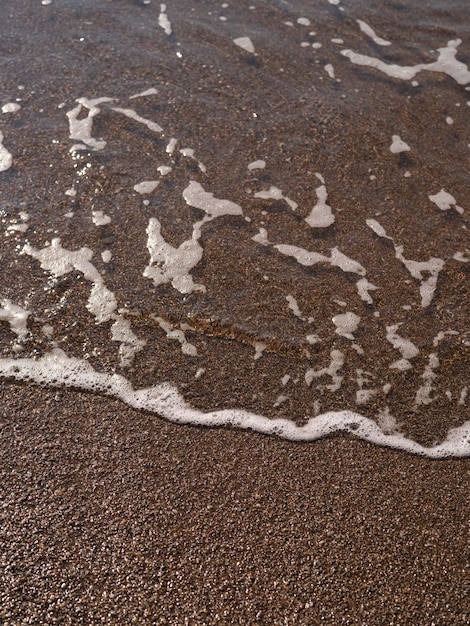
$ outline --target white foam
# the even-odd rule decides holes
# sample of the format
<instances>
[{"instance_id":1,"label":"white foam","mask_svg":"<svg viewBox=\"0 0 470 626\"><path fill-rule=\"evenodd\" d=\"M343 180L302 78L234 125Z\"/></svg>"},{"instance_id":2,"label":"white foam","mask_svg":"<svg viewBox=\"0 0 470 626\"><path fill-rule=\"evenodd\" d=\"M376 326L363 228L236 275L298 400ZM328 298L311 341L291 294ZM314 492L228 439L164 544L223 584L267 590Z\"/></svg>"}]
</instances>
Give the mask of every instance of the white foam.
<instances>
[{"instance_id":1,"label":"white foam","mask_svg":"<svg viewBox=\"0 0 470 626\"><path fill-rule=\"evenodd\" d=\"M382 38L377 35L372 27L360 19L356 20L359 26L361 31L371 38L377 45L383 46L387 46L391 45L391 42Z\"/></svg>"},{"instance_id":2,"label":"white foam","mask_svg":"<svg viewBox=\"0 0 470 626\"><path fill-rule=\"evenodd\" d=\"M367 218L366 223L378 236L392 241L394 245L396 258L402 262L413 278L420 280L420 286L421 306L425 309L431 302L436 288L439 273L443 268L445 263L443 259L435 257L431 257L429 261L423 262L406 259L403 255L403 246L396 245L393 238L387 235L385 229L375 220ZM429 278L424 278L424 274L429 274Z\"/></svg>"},{"instance_id":3,"label":"white foam","mask_svg":"<svg viewBox=\"0 0 470 626\"><path fill-rule=\"evenodd\" d=\"M395 154L400 153L406 151L410 151L411 149L409 145L401 139L399 135L393 135L392 138L392 143L390 146L390 152L391 152Z\"/></svg>"},{"instance_id":4,"label":"white foam","mask_svg":"<svg viewBox=\"0 0 470 626\"><path fill-rule=\"evenodd\" d=\"M312 209L309 215L304 219L312 228L324 228L329 226L334 223L335 219L331 208L327 203L328 193L323 179L321 175L317 175L323 184L315 190L318 201L316 205Z\"/></svg>"},{"instance_id":5,"label":"white foam","mask_svg":"<svg viewBox=\"0 0 470 626\"><path fill-rule=\"evenodd\" d=\"M180 149L180 153L185 157L189 157L195 159L193 160L197 160L195 156L195 152L194 149L190 148L182 148L184 149ZM202 162L198 162L198 166L199 168L202 172L206 172L206 168L204 164Z\"/></svg>"},{"instance_id":6,"label":"white foam","mask_svg":"<svg viewBox=\"0 0 470 626\"><path fill-rule=\"evenodd\" d=\"M458 251L453 255L453 259L459 261L459 262L463 262L465 263L470 262L470 257L465 257L463 252Z\"/></svg>"},{"instance_id":7,"label":"white foam","mask_svg":"<svg viewBox=\"0 0 470 626\"><path fill-rule=\"evenodd\" d=\"M119 350L121 357L121 366L129 366L135 354L141 350L146 342L138 339L131 330L128 321L124 319L120 313L116 313L117 303L115 296L106 286L102 277L94 265L90 262L93 255L92 250L86 247L73 251L62 248L59 237L52 240L51 245L39 250L26 243L21 253L27 254L38 260L42 268L49 272L56 278L76 270L82 273L85 279L92 283L90 294L86 307L95 318L95 323L100 324L114 319L114 323L111 329L112 339L121 343Z\"/></svg>"},{"instance_id":8,"label":"white foam","mask_svg":"<svg viewBox=\"0 0 470 626\"><path fill-rule=\"evenodd\" d=\"M111 259L112 258L112 254L110 250L104 250L101 254L102 259L104 263L108 263Z\"/></svg>"},{"instance_id":9,"label":"white foam","mask_svg":"<svg viewBox=\"0 0 470 626\"><path fill-rule=\"evenodd\" d=\"M438 346L440 342L448 336L454 336L459 334L458 332L450 329L451 330L443 331L439 331L437 335L434 337L433 342L433 346L436 347Z\"/></svg>"},{"instance_id":10,"label":"white foam","mask_svg":"<svg viewBox=\"0 0 470 626\"><path fill-rule=\"evenodd\" d=\"M248 37L240 37L233 40L233 42L238 46L250 53L255 53L255 49L253 44L250 38Z\"/></svg>"},{"instance_id":11,"label":"white foam","mask_svg":"<svg viewBox=\"0 0 470 626\"><path fill-rule=\"evenodd\" d=\"M62 350L56 349L38 359L26 358L0 358L0 376L54 386L67 386L100 393L118 398L135 409L151 411L174 423L211 427L233 427L276 436L292 441L313 441L339 431L346 431L367 442L433 458L470 456L470 422L449 430L446 439L440 444L430 447L424 447L398 433L386 434L375 422L352 411L329 412L309 419L303 426L297 426L294 422L284 419L271 419L240 409L217 410L205 413L188 405L173 385L166 383L143 389L134 390L129 381L121 375L97 372L87 361L69 357Z\"/></svg>"},{"instance_id":12,"label":"white foam","mask_svg":"<svg viewBox=\"0 0 470 626\"><path fill-rule=\"evenodd\" d=\"M326 263L339 268L348 273L354 273L363 276L366 274L365 268L359 263L339 251L337 247L331 248L331 256L327 257L319 253L308 251L302 248L292 245L278 244L273 247L283 254L294 258L302 265L307 266L311 266L318 263Z\"/></svg>"},{"instance_id":13,"label":"white foam","mask_svg":"<svg viewBox=\"0 0 470 626\"><path fill-rule=\"evenodd\" d=\"M202 222L196 223L193 227L192 237L184 242L177 248L166 242L161 233L161 225L157 218L151 218L146 231L148 236L147 245L150 256L150 263L145 269L143 275L153 280L154 284L158 286L169 282L176 290L186 294L195 291L206 292L205 285L194 283L190 271L202 260L203 249L198 243L201 233Z\"/></svg>"},{"instance_id":14,"label":"white foam","mask_svg":"<svg viewBox=\"0 0 470 626\"><path fill-rule=\"evenodd\" d=\"M170 139L166 147L166 152L171 155L174 151L178 140L174 137Z\"/></svg>"},{"instance_id":15,"label":"white foam","mask_svg":"<svg viewBox=\"0 0 470 626\"><path fill-rule=\"evenodd\" d=\"M184 331L180 328L181 329L175 329L171 323L163 318L158 316L150 315L159 325L166 334L169 339L177 340L180 344L182 353L188 356L192 356L194 357L198 356L197 350L194 345L187 341Z\"/></svg>"},{"instance_id":16,"label":"white foam","mask_svg":"<svg viewBox=\"0 0 470 626\"><path fill-rule=\"evenodd\" d=\"M448 116L446 118L446 122L449 126L450 125L454 124L454 121L452 117Z\"/></svg>"},{"instance_id":17,"label":"white foam","mask_svg":"<svg viewBox=\"0 0 470 626\"><path fill-rule=\"evenodd\" d=\"M97 139L92 136L93 119L100 111L99 105L105 103L113 101L113 98L104 97L93 99L83 98L77 99L78 105L73 109L66 113L69 121L69 127L70 137L83 143L72 146L71 151L82 150L91 150L96 151L105 149L106 141ZM86 118L78 119L83 107L87 108L88 112Z\"/></svg>"},{"instance_id":18,"label":"white foam","mask_svg":"<svg viewBox=\"0 0 470 626\"><path fill-rule=\"evenodd\" d=\"M155 95L159 92L154 88L150 88L144 91L130 96L129 99L133 99L143 97L152 96L150 95Z\"/></svg>"},{"instance_id":19,"label":"white foam","mask_svg":"<svg viewBox=\"0 0 470 626\"><path fill-rule=\"evenodd\" d=\"M255 361L261 358L265 349L266 349L267 345L265 342L259 341L255 341L254 344L255 352L254 357L253 357Z\"/></svg>"},{"instance_id":20,"label":"white foam","mask_svg":"<svg viewBox=\"0 0 470 626\"><path fill-rule=\"evenodd\" d=\"M227 215L242 215L243 213L241 206L231 201L223 199L218 199L214 197L213 193L205 191L201 184L195 181L191 180L189 185L183 190L183 196L187 204L196 208L203 210L210 217L215 218Z\"/></svg>"},{"instance_id":21,"label":"white foam","mask_svg":"<svg viewBox=\"0 0 470 626\"><path fill-rule=\"evenodd\" d=\"M0 321L5 321L9 323L11 331L17 335L19 343L27 339L29 332L27 325L27 321L31 311L24 309L18 305L13 304L10 299L4 299L0 301Z\"/></svg>"},{"instance_id":22,"label":"white foam","mask_svg":"<svg viewBox=\"0 0 470 626\"><path fill-rule=\"evenodd\" d=\"M334 68L332 64L326 64L324 67L324 69L330 78L335 79L335 73Z\"/></svg>"},{"instance_id":23,"label":"white foam","mask_svg":"<svg viewBox=\"0 0 470 626\"><path fill-rule=\"evenodd\" d=\"M136 353L140 351L146 345L146 341L138 339L132 330L129 320L121 315L117 315L113 324L111 327L111 336L113 341L120 342L119 350L120 358L120 363L122 367L126 367L130 366Z\"/></svg>"},{"instance_id":24,"label":"white foam","mask_svg":"<svg viewBox=\"0 0 470 626\"><path fill-rule=\"evenodd\" d=\"M273 407L275 407L275 408L279 406L290 398L288 396L284 394L280 394L276 399L274 403L273 402Z\"/></svg>"},{"instance_id":25,"label":"white foam","mask_svg":"<svg viewBox=\"0 0 470 626\"><path fill-rule=\"evenodd\" d=\"M146 180L148 181L143 181L134 185L133 189L138 193L143 195L150 194L154 191L159 184L159 181L153 180Z\"/></svg>"},{"instance_id":26,"label":"white foam","mask_svg":"<svg viewBox=\"0 0 470 626\"><path fill-rule=\"evenodd\" d=\"M373 304L373 300L371 296L367 293L372 290L376 290L379 288L367 280L367 278L363 277L357 281L356 286L358 294L361 299L369 304Z\"/></svg>"},{"instance_id":27,"label":"white foam","mask_svg":"<svg viewBox=\"0 0 470 626\"><path fill-rule=\"evenodd\" d=\"M107 224L111 222L111 218L102 211L92 211L92 217L93 223L97 226L102 226Z\"/></svg>"},{"instance_id":28,"label":"white foam","mask_svg":"<svg viewBox=\"0 0 470 626\"><path fill-rule=\"evenodd\" d=\"M263 160L257 160L248 164L247 169L250 171L258 169L264 169L266 166L266 162Z\"/></svg>"},{"instance_id":29,"label":"white foam","mask_svg":"<svg viewBox=\"0 0 470 626\"><path fill-rule=\"evenodd\" d=\"M384 409L379 410L378 415L377 422L382 431L387 435L399 434L401 424L397 422L396 418L391 414L388 406L385 406Z\"/></svg>"},{"instance_id":30,"label":"white foam","mask_svg":"<svg viewBox=\"0 0 470 626\"><path fill-rule=\"evenodd\" d=\"M205 292L205 285L194 283L190 271L202 260L203 250L199 243L202 225L214 219L226 215L242 215L242 208L237 204L228 200L215 198L213 193L205 191L201 184L192 180L183 192L183 197L188 205L202 210L207 214L202 220L194 224L191 238L185 241L177 248L166 242L161 233L161 225L157 218L151 218L147 230L148 239L146 244L150 254L150 263L145 269L143 275L152 279L156 286L170 282L174 288L183 293L190 293L196 290Z\"/></svg>"},{"instance_id":31,"label":"white foam","mask_svg":"<svg viewBox=\"0 0 470 626\"><path fill-rule=\"evenodd\" d=\"M165 176L171 172L173 167L162 165L158 167L157 166L157 171L159 172L161 176Z\"/></svg>"},{"instance_id":32,"label":"white foam","mask_svg":"<svg viewBox=\"0 0 470 626\"><path fill-rule=\"evenodd\" d=\"M259 233L252 237L252 240L264 246L272 245L268 238L268 234L266 229L264 228L259 228Z\"/></svg>"},{"instance_id":33,"label":"white foam","mask_svg":"<svg viewBox=\"0 0 470 626\"><path fill-rule=\"evenodd\" d=\"M310 334L306 336L306 341L311 345L313 345L320 342L321 341L320 337L316 334L314 333L315 334Z\"/></svg>"},{"instance_id":34,"label":"white foam","mask_svg":"<svg viewBox=\"0 0 470 626\"><path fill-rule=\"evenodd\" d=\"M312 23L310 21L309 19L304 17L301 17L297 19L297 23L301 25L308 26Z\"/></svg>"},{"instance_id":35,"label":"white foam","mask_svg":"<svg viewBox=\"0 0 470 626\"><path fill-rule=\"evenodd\" d=\"M328 385L325 385L325 388L331 391L335 391L340 389L344 377L337 373L341 370L344 364L344 355L340 350L333 349L330 354L330 363L328 367L317 369L319 370L311 369L307 370L305 377L305 381L308 386L310 386L314 379L320 378L324 376L330 376L332 379L332 383Z\"/></svg>"},{"instance_id":36,"label":"white foam","mask_svg":"<svg viewBox=\"0 0 470 626\"><path fill-rule=\"evenodd\" d=\"M302 315L296 299L290 294L286 296L286 299L288 303L289 308L293 313L294 315L303 320L305 319Z\"/></svg>"},{"instance_id":37,"label":"white foam","mask_svg":"<svg viewBox=\"0 0 470 626\"><path fill-rule=\"evenodd\" d=\"M356 393L356 403L359 405L365 405L369 404L372 399L376 396L379 390L374 388L365 389L363 384L370 384L370 377L372 376L369 372L365 372L361 369L357 369L356 372L357 376L356 381L359 387L358 391Z\"/></svg>"},{"instance_id":38,"label":"white foam","mask_svg":"<svg viewBox=\"0 0 470 626\"><path fill-rule=\"evenodd\" d=\"M9 152L3 144L4 136L0 130L0 172L8 170L11 167L13 160L11 153Z\"/></svg>"},{"instance_id":39,"label":"white foam","mask_svg":"<svg viewBox=\"0 0 470 626\"><path fill-rule=\"evenodd\" d=\"M142 117L133 110L128 108L112 107L113 110L126 116L127 117L144 125L151 131L160 133L164 131L161 126L155 122Z\"/></svg>"},{"instance_id":40,"label":"white foam","mask_svg":"<svg viewBox=\"0 0 470 626\"><path fill-rule=\"evenodd\" d=\"M254 198L267 199L283 200L295 211L299 205L297 203L288 197L283 194L282 190L275 186L271 186L269 189L254 193Z\"/></svg>"},{"instance_id":41,"label":"white foam","mask_svg":"<svg viewBox=\"0 0 470 626\"><path fill-rule=\"evenodd\" d=\"M20 232L24 233L29 229L28 221L31 216L27 213L23 212L19 212L19 218L22 220L19 224L17 219L14 219L7 227L5 235L7 235L12 232Z\"/></svg>"},{"instance_id":42,"label":"white foam","mask_svg":"<svg viewBox=\"0 0 470 626\"><path fill-rule=\"evenodd\" d=\"M430 404L435 399L431 397L431 394L434 389L433 382L436 377L434 370L439 366L439 360L436 353L431 353L428 358L428 362L423 373L422 378L424 380L424 384L417 389L415 400L415 405L425 405Z\"/></svg>"},{"instance_id":43,"label":"white foam","mask_svg":"<svg viewBox=\"0 0 470 626\"><path fill-rule=\"evenodd\" d=\"M159 26L163 29L166 35L168 36L172 34L172 26L166 12L167 10L166 4L160 4L160 13L158 18L158 22Z\"/></svg>"},{"instance_id":44,"label":"white foam","mask_svg":"<svg viewBox=\"0 0 470 626\"><path fill-rule=\"evenodd\" d=\"M411 364L408 360L415 357L419 354L419 350L411 341L404 338L397 334L397 331L401 324L390 325L386 327L387 335L386 333L386 338L392 345L396 349L401 353L402 357L403 358L391 364L389 368L393 369L406 370L411 368Z\"/></svg>"},{"instance_id":45,"label":"white foam","mask_svg":"<svg viewBox=\"0 0 470 626\"><path fill-rule=\"evenodd\" d=\"M445 211L454 208L460 213L464 212L463 208L457 205L456 199L451 194L447 192L443 188L436 194L427 196L440 210Z\"/></svg>"},{"instance_id":46,"label":"white foam","mask_svg":"<svg viewBox=\"0 0 470 626\"><path fill-rule=\"evenodd\" d=\"M353 52L352 50L344 50L340 53L348 58L352 63L363 66L375 68L389 76L395 78L402 80L412 80L420 71L426 71L444 73L455 80L458 84L465 85L470 83L470 72L465 64L456 59L457 48L461 43L460 39L449 41L446 47L438 49L438 57L437 61L426 64L419 64L412 66L401 66L394 64L387 64L379 59Z\"/></svg>"},{"instance_id":47,"label":"white foam","mask_svg":"<svg viewBox=\"0 0 470 626\"><path fill-rule=\"evenodd\" d=\"M352 312L345 312L347 313L338 314L331 319L336 327L336 333L346 338L353 340L354 336L353 333L357 330L361 317Z\"/></svg>"},{"instance_id":48,"label":"white foam","mask_svg":"<svg viewBox=\"0 0 470 626\"><path fill-rule=\"evenodd\" d=\"M2 113L14 113L21 109L21 107L18 103L10 102L2 106Z\"/></svg>"}]
</instances>

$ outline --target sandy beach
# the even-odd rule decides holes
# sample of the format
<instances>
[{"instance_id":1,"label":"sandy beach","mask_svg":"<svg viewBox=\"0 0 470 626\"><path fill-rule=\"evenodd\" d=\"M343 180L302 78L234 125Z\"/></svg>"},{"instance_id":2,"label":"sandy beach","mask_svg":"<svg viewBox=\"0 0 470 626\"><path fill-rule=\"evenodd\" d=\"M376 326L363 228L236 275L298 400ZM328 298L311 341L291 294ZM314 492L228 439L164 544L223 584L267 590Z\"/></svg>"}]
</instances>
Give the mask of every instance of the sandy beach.
<instances>
[{"instance_id":1,"label":"sandy beach","mask_svg":"<svg viewBox=\"0 0 470 626\"><path fill-rule=\"evenodd\" d=\"M46 625L289 626L464 626L470 622L469 570L470 240L469 205L470 17L468 1L311 0L212 2L116 0L2 0L0 7L0 461L0 626ZM208 425L235 424L240 428L188 426L188 419Z\"/></svg>"},{"instance_id":2,"label":"sandy beach","mask_svg":"<svg viewBox=\"0 0 470 626\"><path fill-rule=\"evenodd\" d=\"M335 624L464 626L469 621L468 570L468 460L432 461L338 437L311 444L294 444L252 433L175 426L111 400L77 392L46 391L10 384L1 386L1 490L2 504L0 617L4 626L31 624L166 624L170 625L257 624L294 625Z\"/></svg>"}]
</instances>

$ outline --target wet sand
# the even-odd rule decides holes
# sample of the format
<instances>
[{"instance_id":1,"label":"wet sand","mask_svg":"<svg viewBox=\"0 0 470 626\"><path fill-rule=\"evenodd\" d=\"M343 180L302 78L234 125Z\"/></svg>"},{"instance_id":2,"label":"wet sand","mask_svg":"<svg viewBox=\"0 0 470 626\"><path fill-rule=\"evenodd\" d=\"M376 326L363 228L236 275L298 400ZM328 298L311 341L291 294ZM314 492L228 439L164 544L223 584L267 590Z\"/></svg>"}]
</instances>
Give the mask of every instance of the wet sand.
<instances>
[{"instance_id":1,"label":"wet sand","mask_svg":"<svg viewBox=\"0 0 470 626\"><path fill-rule=\"evenodd\" d=\"M27 624L241 624L309 625L318 624L463 625L468 623L468 460L434 461L376 447L342 436L304 445L244 432L174 426L148 414L131 410L117 401L78 392L32 389L15 384L1 385L1 449L0 458L2 503L0 620L4 626Z\"/></svg>"},{"instance_id":2,"label":"wet sand","mask_svg":"<svg viewBox=\"0 0 470 626\"><path fill-rule=\"evenodd\" d=\"M171 380L187 400L202 410L241 407L271 417L294 419L300 424L322 410L358 409L356 398L363 374L379 392L358 411L372 419L389 407L404 434L430 447L468 419L469 281L468 244L468 93L445 74L422 73L416 86L352 65L332 40L341 35L347 46L400 65L436 60L435 48L460 35L459 60L469 63L468 7L458 0L441 10L438 3L354 3L344 13L328 3L257 3L253 32L248 1L227 9L226 32L211 2L199 2L194 16L180 0L168 6L175 33L168 37L158 25L159 3L84 1L42 4L6 1L2 4L3 103L21 98L21 110L1 116L4 143L13 156L13 166L2 173L0 207L3 233L1 296L31 311L28 337L18 352L17 337L5 319L0 323L1 356L38 357L58 346L103 372L124 374L137 388ZM245 431L181 427L107 397L63 389L47 390L2 379L0 383L0 625L32 624L303 625L328 624L458 626L470 622L468 587L468 459L437 461L371 445L344 434L299 445ZM225 216L203 228L204 256L192 275L208 292L181 294L169 284L156 286L141 274L149 261L146 232L150 219L159 216L166 240L176 247L187 240L203 212L183 201L182 192L194 177L216 196L240 203L244 216ZM110 338L110 320L100 325L87 308L91 285L78 270L54 277L21 250L27 241L38 251L57 236L68 251L90 246L94 264L138 336L148 343L130 368L119 368L118 343ZM93 121L93 135L108 141L106 150L71 155L72 140L67 117L79 98L108 96L166 127L161 137L105 105ZM252 240L265 227L274 243L291 244L329 256L334 245L366 267L370 280L379 286L371 304L359 299L355 277L327 264L307 268ZM421 307L418 282L398 259L394 245L364 225L370 217L378 221L414 261L445 258L431 306ZM347 358L341 390L328 391L329 376L310 387L304 384L307 368L327 368L332 348L340 347ZM304 220L318 199L319 173L324 176L336 224L313 232ZM409 371L390 370L400 353L387 338L388 327L401 324L399 332L420 349ZM336 333L331 319L344 310L343 298L362 319L356 337L366 355ZM155 320L159 314L177 327L190 321L186 336L203 358L189 357ZM146 203L132 187L171 161L173 169ZM355 23L361 17L395 41L391 53L372 46ZM465 211L440 211L428 197L446 187ZM208 174L178 151L170 158L165 149L172 135L204 161ZM275 184L300 204L295 213L284 200L254 198ZM248 33L256 40L256 56L236 47L232 38ZM392 155L390 143L398 131L413 146L411 151ZM414 398L428 371L430 403L417 406ZM95 226L91 210L102 210L112 218L107 226ZM295 20L307 14L318 23L318 35ZM156 84L158 99L129 97ZM298 318L287 305L286 294L294 295L304 318ZM248 171L248 163L266 158L266 170ZM311 347L305 337L314 330L323 340ZM332 60L341 84L323 69ZM253 359L258 342L267 344L261 359ZM428 370L437 351L440 369ZM100 255L112 251L110 263Z\"/></svg>"}]
</instances>

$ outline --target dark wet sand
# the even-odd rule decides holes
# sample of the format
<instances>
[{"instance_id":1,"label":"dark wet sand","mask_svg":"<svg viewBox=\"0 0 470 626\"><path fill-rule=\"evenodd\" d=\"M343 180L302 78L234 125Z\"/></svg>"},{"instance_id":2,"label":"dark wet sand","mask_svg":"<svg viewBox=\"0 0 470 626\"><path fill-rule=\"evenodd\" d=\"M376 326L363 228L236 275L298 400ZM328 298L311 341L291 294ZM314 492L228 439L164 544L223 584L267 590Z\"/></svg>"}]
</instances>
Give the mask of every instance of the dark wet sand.
<instances>
[{"instance_id":1,"label":"dark wet sand","mask_svg":"<svg viewBox=\"0 0 470 626\"><path fill-rule=\"evenodd\" d=\"M24 624L275 624L468 625L468 460L430 461L344 437L303 445L244 432L179 427L132 410L117 401L78 392L33 389L15 384L1 383L1 477L2 505L0 622L5 626Z\"/></svg>"}]
</instances>

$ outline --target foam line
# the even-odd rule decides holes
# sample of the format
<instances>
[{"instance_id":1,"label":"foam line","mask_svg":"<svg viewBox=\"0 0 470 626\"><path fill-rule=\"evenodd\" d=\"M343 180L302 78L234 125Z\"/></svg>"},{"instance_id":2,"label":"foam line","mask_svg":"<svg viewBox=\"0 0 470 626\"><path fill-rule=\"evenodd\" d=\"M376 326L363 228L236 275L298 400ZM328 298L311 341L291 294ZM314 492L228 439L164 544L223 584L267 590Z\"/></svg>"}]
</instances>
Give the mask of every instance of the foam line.
<instances>
[{"instance_id":1,"label":"foam line","mask_svg":"<svg viewBox=\"0 0 470 626\"><path fill-rule=\"evenodd\" d=\"M120 399L132 408L150 411L174 423L211 427L231 427L249 430L268 435L274 435L295 442L310 442L336 432L346 431L367 442L436 459L450 456L465 457L470 455L470 420L458 428L450 429L445 440L437 446L424 447L400 434L385 434L375 422L352 411L329 412L309 419L303 427L285 419L271 419L243 410L233 409L214 411L205 413L189 406L184 400L175 386L169 383L163 383L152 387L135 390L127 379L121 375L98 372L86 361L68 356L58 348L38 359L26 358L0 358L0 377L33 382L54 387L64 386L100 393Z\"/></svg>"},{"instance_id":2,"label":"foam line","mask_svg":"<svg viewBox=\"0 0 470 626\"><path fill-rule=\"evenodd\" d=\"M348 58L353 63L359 65L375 68L389 76L395 78L402 80L411 80L420 72L424 70L434 72L444 73L455 80L458 84L463 85L470 83L470 72L467 66L456 59L457 48L463 41L459 39L449 41L446 47L438 49L438 57L437 61L427 64L419 64L412 66L402 66L394 64L388 64L377 58L357 53L351 50L344 50L340 53Z\"/></svg>"}]
</instances>

